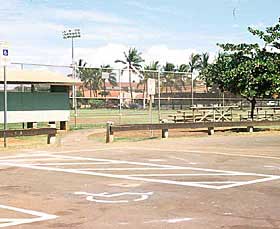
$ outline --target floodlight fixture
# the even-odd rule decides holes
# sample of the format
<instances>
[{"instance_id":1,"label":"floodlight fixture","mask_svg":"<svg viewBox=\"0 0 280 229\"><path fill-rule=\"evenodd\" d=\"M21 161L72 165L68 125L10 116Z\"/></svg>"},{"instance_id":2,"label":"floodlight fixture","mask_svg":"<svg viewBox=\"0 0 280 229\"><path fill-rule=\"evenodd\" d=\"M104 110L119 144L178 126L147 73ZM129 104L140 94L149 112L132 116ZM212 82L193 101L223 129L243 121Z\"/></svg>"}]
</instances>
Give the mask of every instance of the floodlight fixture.
<instances>
[{"instance_id":1,"label":"floodlight fixture","mask_svg":"<svg viewBox=\"0 0 280 229\"><path fill-rule=\"evenodd\" d=\"M80 30L81 29L71 29L63 31L63 38L66 39L73 38L71 39L75 38L79 38L81 37Z\"/></svg>"}]
</instances>

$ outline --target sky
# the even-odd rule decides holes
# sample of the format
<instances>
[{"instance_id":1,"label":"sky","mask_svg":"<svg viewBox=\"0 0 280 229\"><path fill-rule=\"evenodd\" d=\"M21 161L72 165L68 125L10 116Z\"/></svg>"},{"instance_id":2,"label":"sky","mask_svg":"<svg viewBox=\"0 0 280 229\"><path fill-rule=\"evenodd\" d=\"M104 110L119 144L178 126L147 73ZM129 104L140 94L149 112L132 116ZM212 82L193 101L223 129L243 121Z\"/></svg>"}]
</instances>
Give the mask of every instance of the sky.
<instances>
[{"instance_id":1,"label":"sky","mask_svg":"<svg viewBox=\"0 0 280 229\"><path fill-rule=\"evenodd\" d=\"M177 65L187 63L191 53L209 52L212 60L219 50L216 43L237 43L258 41L247 30L248 26L260 29L273 25L278 21L280 4L280 0L163 0L66 0L0 0L0 40L10 42L10 54L12 62L21 62L51 64L67 65L71 64L71 41L62 39L62 31L66 29L77 28L81 29L81 38L75 39L75 60L83 59L91 66L96 67L106 63L114 66L115 59L123 59L123 52L134 46L142 53L146 64L158 60L162 65L167 62L171 62Z\"/></svg>"}]
</instances>

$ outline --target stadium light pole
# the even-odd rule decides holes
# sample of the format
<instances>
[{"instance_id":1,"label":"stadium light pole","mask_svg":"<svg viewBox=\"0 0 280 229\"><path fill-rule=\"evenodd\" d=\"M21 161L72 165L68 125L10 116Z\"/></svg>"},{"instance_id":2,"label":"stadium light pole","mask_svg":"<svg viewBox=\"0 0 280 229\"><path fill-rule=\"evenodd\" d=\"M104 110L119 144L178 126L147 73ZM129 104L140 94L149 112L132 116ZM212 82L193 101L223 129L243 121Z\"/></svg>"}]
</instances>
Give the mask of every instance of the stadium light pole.
<instances>
[{"instance_id":1,"label":"stadium light pole","mask_svg":"<svg viewBox=\"0 0 280 229\"><path fill-rule=\"evenodd\" d=\"M74 58L74 38L81 38L80 29L70 29L68 30L63 31L63 39L71 39L72 49L72 75L75 80L76 78L76 64ZM77 126L77 106L76 91L76 87L77 86L73 85L72 90L72 103L73 103L72 107L74 108L75 112L75 129Z\"/></svg>"}]
</instances>

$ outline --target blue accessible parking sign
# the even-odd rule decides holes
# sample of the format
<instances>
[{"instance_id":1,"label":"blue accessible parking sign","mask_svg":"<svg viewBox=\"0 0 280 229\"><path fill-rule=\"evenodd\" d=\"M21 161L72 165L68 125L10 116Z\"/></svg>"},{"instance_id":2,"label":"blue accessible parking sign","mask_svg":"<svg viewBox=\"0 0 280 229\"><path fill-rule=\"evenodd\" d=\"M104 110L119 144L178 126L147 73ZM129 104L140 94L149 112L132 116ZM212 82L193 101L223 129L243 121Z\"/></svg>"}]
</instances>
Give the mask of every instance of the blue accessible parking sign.
<instances>
[{"instance_id":1,"label":"blue accessible parking sign","mask_svg":"<svg viewBox=\"0 0 280 229\"><path fill-rule=\"evenodd\" d=\"M9 52L8 49L3 49L3 56L8 56Z\"/></svg>"}]
</instances>

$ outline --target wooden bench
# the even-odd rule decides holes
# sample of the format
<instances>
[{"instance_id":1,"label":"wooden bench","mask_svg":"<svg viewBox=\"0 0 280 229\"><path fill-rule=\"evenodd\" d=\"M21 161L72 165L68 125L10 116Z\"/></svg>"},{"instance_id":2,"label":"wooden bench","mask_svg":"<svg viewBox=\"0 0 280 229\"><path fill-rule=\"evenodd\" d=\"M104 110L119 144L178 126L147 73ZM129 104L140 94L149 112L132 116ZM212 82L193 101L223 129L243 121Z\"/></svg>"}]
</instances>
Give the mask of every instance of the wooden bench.
<instances>
[{"instance_id":1,"label":"wooden bench","mask_svg":"<svg viewBox=\"0 0 280 229\"><path fill-rule=\"evenodd\" d=\"M106 139L106 143L113 142L114 138L114 132L128 131L151 130L162 130L162 138L168 138L168 133L169 129L195 129L208 128L208 134L213 136L214 132L214 128L223 127L247 127L247 132L253 132L255 126L280 126L280 121L234 121L230 122L226 121L227 122L204 122L182 123L170 123L148 124L135 124L119 125L115 125L111 122L107 122Z\"/></svg>"},{"instance_id":2,"label":"wooden bench","mask_svg":"<svg viewBox=\"0 0 280 229\"><path fill-rule=\"evenodd\" d=\"M47 135L47 144L51 144L55 143L55 138L57 133L57 129L55 128L40 128L36 129L30 129L12 130L5 130L7 131L1 130L0 133L0 138L4 138L4 136L5 134L7 138L14 137L28 136Z\"/></svg>"}]
</instances>

